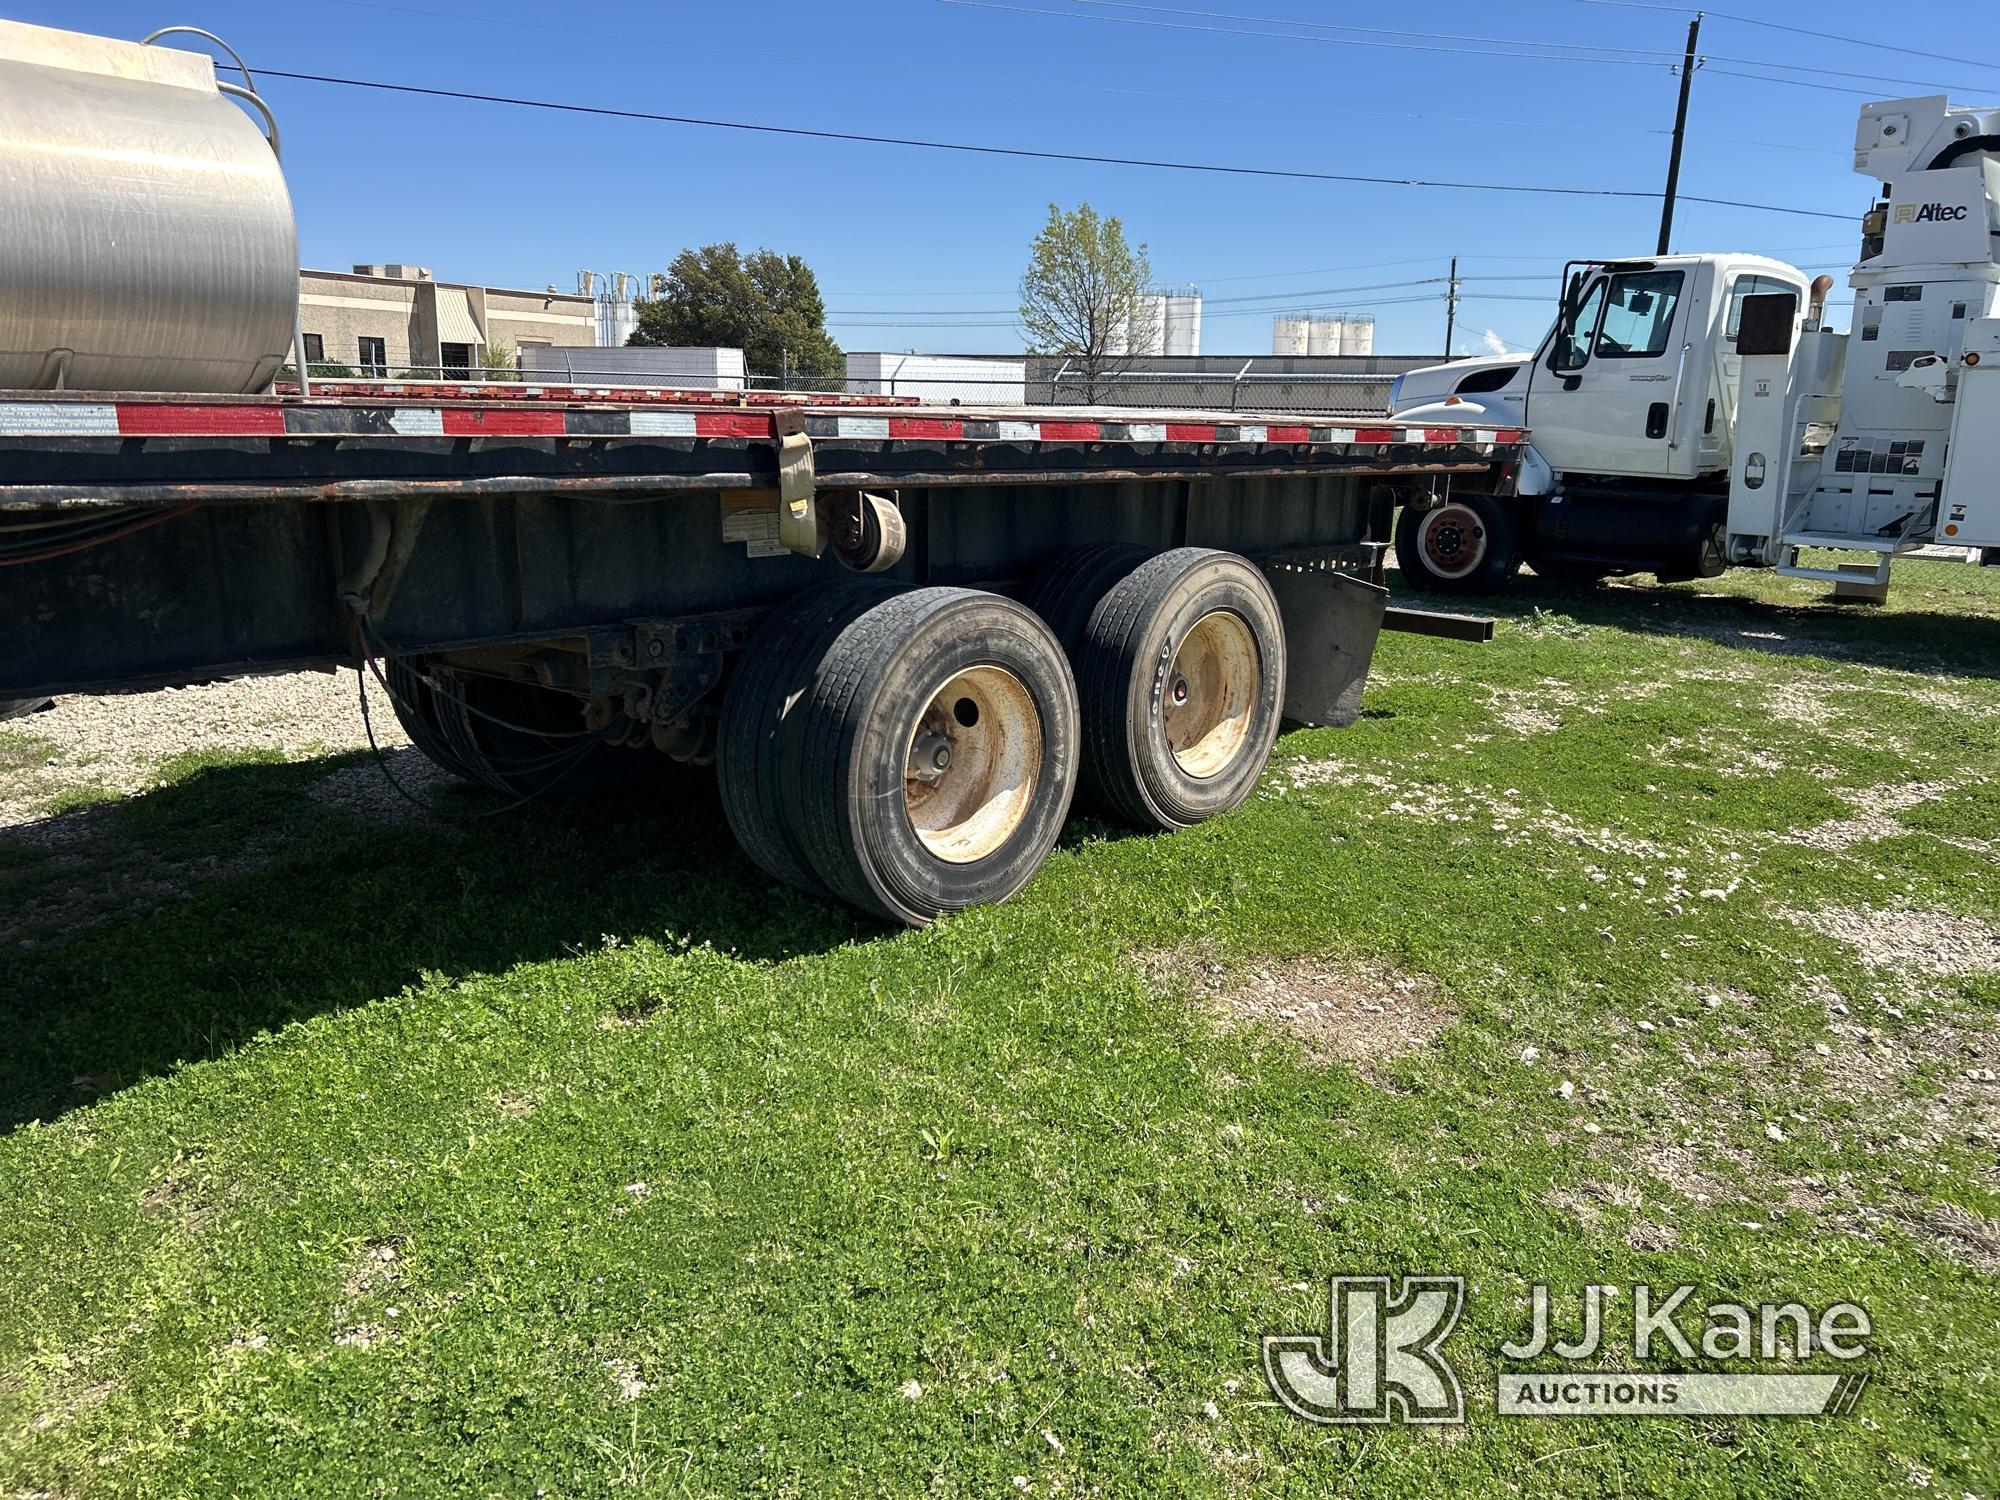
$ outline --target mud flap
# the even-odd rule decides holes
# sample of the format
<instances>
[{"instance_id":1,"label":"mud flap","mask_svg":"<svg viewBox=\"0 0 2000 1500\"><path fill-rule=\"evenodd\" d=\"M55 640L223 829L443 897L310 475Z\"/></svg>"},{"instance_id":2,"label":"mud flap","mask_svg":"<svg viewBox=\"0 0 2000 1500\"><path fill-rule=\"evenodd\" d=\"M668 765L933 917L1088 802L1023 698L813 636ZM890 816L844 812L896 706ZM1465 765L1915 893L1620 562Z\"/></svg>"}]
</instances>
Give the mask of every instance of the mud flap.
<instances>
[{"instance_id":1,"label":"mud flap","mask_svg":"<svg viewBox=\"0 0 2000 1500\"><path fill-rule=\"evenodd\" d=\"M1387 605L1388 591L1329 563L1273 557L1259 562L1279 606L1286 639L1287 687L1282 716L1288 721L1310 726L1345 727L1358 717L1367 676Z\"/></svg>"}]
</instances>

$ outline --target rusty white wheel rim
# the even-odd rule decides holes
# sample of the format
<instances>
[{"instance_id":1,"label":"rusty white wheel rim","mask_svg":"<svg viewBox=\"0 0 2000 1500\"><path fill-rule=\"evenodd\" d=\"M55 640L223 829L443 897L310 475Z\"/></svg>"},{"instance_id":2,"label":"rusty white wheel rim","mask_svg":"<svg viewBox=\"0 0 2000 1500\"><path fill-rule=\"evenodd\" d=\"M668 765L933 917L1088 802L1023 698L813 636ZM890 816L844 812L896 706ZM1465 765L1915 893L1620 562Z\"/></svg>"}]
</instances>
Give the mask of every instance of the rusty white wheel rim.
<instances>
[{"instance_id":1,"label":"rusty white wheel rim","mask_svg":"<svg viewBox=\"0 0 2000 1500\"><path fill-rule=\"evenodd\" d=\"M1167 745L1181 771L1194 779L1209 779L1231 766L1247 742L1261 687L1261 660L1253 633L1244 618L1230 611L1214 611L1197 620L1177 646L1164 684L1162 719Z\"/></svg>"},{"instance_id":2,"label":"rusty white wheel rim","mask_svg":"<svg viewBox=\"0 0 2000 1500\"><path fill-rule=\"evenodd\" d=\"M951 863L972 863L997 851L1020 828L1032 806L1039 779L1043 740L1040 715L1033 697L1019 679L1002 667L981 664L957 673L937 690L910 730L904 782L905 807L913 830L930 854Z\"/></svg>"},{"instance_id":3,"label":"rusty white wheel rim","mask_svg":"<svg viewBox=\"0 0 2000 1500\"><path fill-rule=\"evenodd\" d=\"M1486 555L1487 539L1484 524L1476 512L1461 504L1447 504L1426 514L1419 527L1420 549L1427 567L1439 576L1453 578L1464 576L1476 568Z\"/></svg>"}]
</instances>

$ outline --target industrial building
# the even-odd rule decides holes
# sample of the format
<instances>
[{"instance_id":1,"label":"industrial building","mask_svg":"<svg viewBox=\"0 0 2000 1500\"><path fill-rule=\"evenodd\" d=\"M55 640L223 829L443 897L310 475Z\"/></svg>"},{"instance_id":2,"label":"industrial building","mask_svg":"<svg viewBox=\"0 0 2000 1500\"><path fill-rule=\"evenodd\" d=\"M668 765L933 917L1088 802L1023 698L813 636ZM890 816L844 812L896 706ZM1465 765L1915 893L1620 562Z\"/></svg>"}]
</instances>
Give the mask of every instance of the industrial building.
<instances>
[{"instance_id":1,"label":"industrial building","mask_svg":"<svg viewBox=\"0 0 2000 1500\"><path fill-rule=\"evenodd\" d=\"M437 282L428 267L397 263L356 265L348 272L303 269L299 274L301 327L308 365L325 363L366 376L384 376L403 372L465 374L483 368L494 350L514 353L541 346L595 344L600 319L594 298L554 290L534 291Z\"/></svg>"}]
</instances>

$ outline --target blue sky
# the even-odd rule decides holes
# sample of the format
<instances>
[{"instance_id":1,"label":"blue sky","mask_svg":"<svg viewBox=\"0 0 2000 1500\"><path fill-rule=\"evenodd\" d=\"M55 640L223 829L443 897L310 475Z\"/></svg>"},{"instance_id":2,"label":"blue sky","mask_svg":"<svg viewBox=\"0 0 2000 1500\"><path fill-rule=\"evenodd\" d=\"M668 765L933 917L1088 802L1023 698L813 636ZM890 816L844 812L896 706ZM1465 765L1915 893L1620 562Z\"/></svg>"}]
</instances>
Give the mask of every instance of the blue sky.
<instances>
[{"instance_id":1,"label":"blue sky","mask_svg":"<svg viewBox=\"0 0 2000 1500\"><path fill-rule=\"evenodd\" d=\"M1035 149L1333 172L1656 191L1664 176L1686 10L1630 0L1531 0L1409 8L1276 0L1168 0L1119 6L1075 0L780 0L561 7L518 0L0 0L0 16L133 38L170 21L211 28L256 66L648 111ZM1149 244L1156 280L1199 283L1207 298L1203 352L1267 352L1274 307L1374 311L1378 351L1428 353L1443 347L1440 286L1374 286L1440 277L1454 252L1468 281L1458 349L1537 338L1566 255L1650 252L1657 200L1503 195L1012 159L588 117L270 79L307 265L403 260L432 266L440 277L500 285L573 285L576 269L656 271L683 246L727 238L804 255L825 288L834 334L846 348L1006 351L1020 346L1009 316L1028 243L1051 202L1091 201ZM1872 195L1847 164L1856 108L1867 99L1947 90L1959 103L2000 103L2000 7L1957 7L1948 29L1901 25L1927 8L1737 0L1732 15L1815 27L1814 38L1713 15L1705 19L1682 192L1858 216ZM1838 273L1852 260L1853 222L1684 203L1677 218L1676 249L1754 250ZM1531 57L1492 38L1597 49ZM1951 55L1950 61L1832 40L1833 35Z\"/></svg>"}]
</instances>

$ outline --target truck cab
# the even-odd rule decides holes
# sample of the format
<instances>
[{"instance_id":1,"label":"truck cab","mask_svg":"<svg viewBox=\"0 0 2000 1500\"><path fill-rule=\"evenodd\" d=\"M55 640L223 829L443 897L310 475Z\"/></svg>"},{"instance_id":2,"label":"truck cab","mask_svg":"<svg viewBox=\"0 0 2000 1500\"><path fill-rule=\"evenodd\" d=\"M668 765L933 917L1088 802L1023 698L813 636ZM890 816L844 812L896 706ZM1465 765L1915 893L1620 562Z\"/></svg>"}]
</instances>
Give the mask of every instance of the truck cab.
<instances>
[{"instance_id":1,"label":"truck cab","mask_svg":"<svg viewBox=\"0 0 2000 1500\"><path fill-rule=\"evenodd\" d=\"M1748 254L1693 254L1574 262L1566 268L1556 318L1535 352L1455 362L1408 372L1391 395L1394 415L1410 420L1474 420L1530 429L1530 445L1507 496L1420 497L1406 523L1413 533L1404 572L1417 564L1417 583L1447 590L1496 584L1522 559L1543 565L1542 570L1604 573L1645 570L1683 577L1719 571L1741 368L1736 343L1746 297L1790 292L1803 315L1809 278L1783 262ZM1424 520L1450 502L1475 513Z\"/></svg>"}]
</instances>

